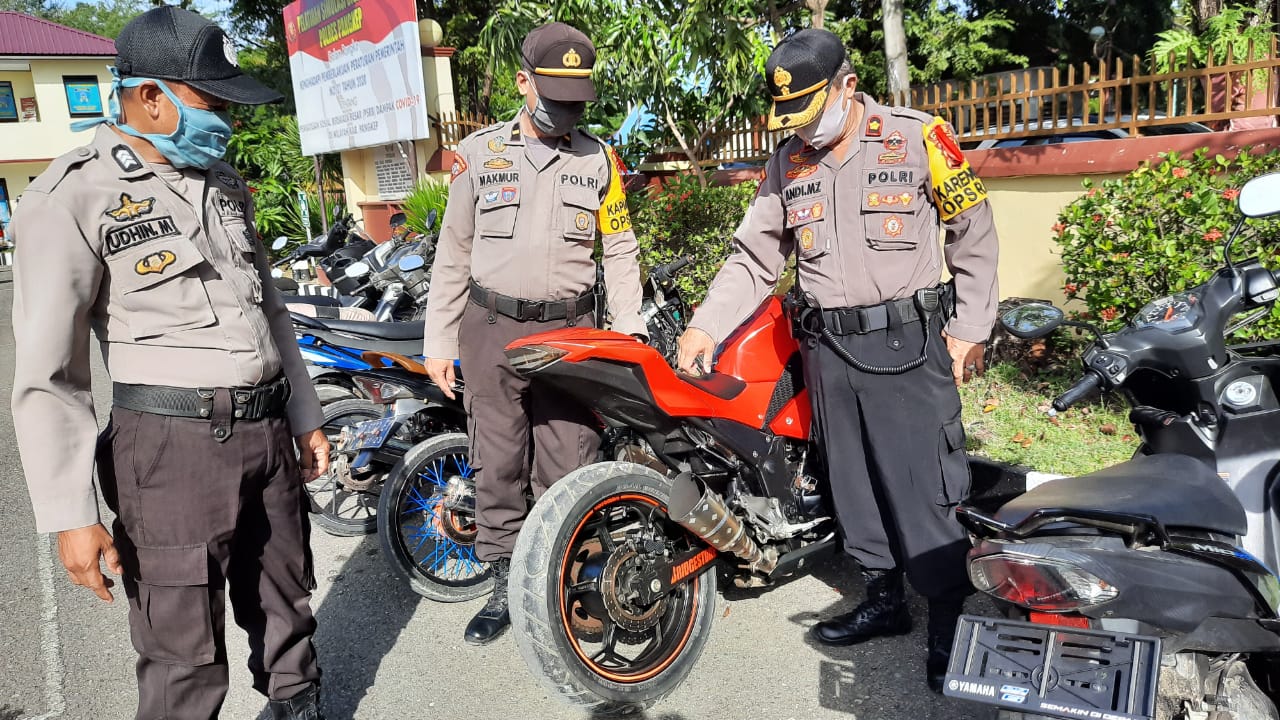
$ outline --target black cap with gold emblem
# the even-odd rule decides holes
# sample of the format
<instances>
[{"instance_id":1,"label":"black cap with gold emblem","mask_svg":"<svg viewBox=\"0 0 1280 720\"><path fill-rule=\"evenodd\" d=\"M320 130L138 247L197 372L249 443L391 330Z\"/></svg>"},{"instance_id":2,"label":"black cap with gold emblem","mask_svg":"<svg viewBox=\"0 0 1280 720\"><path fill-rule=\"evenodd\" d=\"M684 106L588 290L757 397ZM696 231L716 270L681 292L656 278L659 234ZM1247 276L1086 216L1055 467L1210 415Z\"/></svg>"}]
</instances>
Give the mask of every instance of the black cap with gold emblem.
<instances>
[{"instance_id":1,"label":"black cap with gold emblem","mask_svg":"<svg viewBox=\"0 0 1280 720\"><path fill-rule=\"evenodd\" d=\"M773 99L768 125L769 130L790 129L804 126L816 120L825 106L829 85L847 57L843 44L835 34L822 29L804 29L787 38L774 49L766 64L766 80Z\"/></svg>"},{"instance_id":2,"label":"black cap with gold emblem","mask_svg":"<svg viewBox=\"0 0 1280 720\"><path fill-rule=\"evenodd\" d=\"M524 69L534 75L534 83L539 95L553 101L566 102L580 102L593 101L597 98L591 74L596 58L596 50L590 39L582 32L566 24L557 22L540 26L529 33L522 46L522 58Z\"/></svg>"}]
</instances>

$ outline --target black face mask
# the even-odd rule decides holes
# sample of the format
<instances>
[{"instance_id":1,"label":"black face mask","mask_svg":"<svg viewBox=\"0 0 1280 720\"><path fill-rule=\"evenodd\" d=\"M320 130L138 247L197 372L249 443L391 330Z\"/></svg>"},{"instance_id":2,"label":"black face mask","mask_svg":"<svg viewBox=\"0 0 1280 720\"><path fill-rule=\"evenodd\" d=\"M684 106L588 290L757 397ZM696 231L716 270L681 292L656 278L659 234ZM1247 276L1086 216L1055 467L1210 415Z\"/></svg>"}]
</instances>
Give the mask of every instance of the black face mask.
<instances>
[{"instance_id":1,"label":"black face mask","mask_svg":"<svg viewBox=\"0 0 1280 720\"><path fill-rule=\"evenodd\" d=\"M538 94L535 108L530 114L534 125L542 132L551 136L560 136L566 134L575 127L585 112L586 102L563 102L547 99ZM537 93L535 85L533 92Z\"/></svg>"}]
</instances>

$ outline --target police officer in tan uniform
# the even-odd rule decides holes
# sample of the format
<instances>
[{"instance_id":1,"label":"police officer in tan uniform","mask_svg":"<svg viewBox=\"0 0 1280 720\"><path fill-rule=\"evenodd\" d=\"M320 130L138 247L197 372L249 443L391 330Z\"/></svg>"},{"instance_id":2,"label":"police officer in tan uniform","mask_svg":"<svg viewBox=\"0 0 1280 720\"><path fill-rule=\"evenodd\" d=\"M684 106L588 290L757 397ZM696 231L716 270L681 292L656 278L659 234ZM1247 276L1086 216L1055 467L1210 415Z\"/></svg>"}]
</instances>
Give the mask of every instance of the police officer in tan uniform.
<instances>
[{"instance_id":1,"label":"police officer in tan uniform","mask_svg":"<svg viewBox=\"0 0 1280 720\"><path fill-rule=\"evenodd\" d=\"M641 296L637 252L616 157L608 146L576 126L588 101L596 100L591 74L596 49L582 32L554 22L535 29L525 38L517 84L527 103L516 119L477 132L461 142L453 169L449 201L442 224L425 322L425 355L430 376L452 398L453 358L459 358L466 378L465 403L469 418L471 461L477 472L477 558L490 564L496 584L491 598L465 629L465 640L479 645L495 639L509 623L506 582L510 556L527 511L526 488L538 496L565 474L595 459L600 440L589 412L521 378L507 361L503 348L521 337L554 328L594 325L595 241L602 238L602 259L613 330L644 337L645 326L639 315Z\"/></svg>"},{"instance_id":2,"label":"police officer in tan uniform","mask_svg":"<svg viewBox=\"0 0 1280 720\"><path fill-rule=\"evenodd\" d=\"M163 6L134 18L119 35L111 116L100 121L92 142L59 158L28 187L11 227L18 242L13 320L17 351L12 410L38 531L57 533L60 556L71 580L110 602L112 585L100 567L123 576L132 640L137 651L138 719L203 720L217 717L229 684L224 630L227 584L235 620L250 636L249 670L276 718L317 720L320 673L311 639L316 626L309 605L311 580L307 512L301 484L323 472L329 461L322 412L297 349L291 323L271 280L265 252L257 238L251 197L241 177L221 159L231 134L227 105L271 103L280 96L240 72L231 40L214 23L186 10ZM89 330L94 331L114 383L111 422L99 438L91 390ZM96 457L99 491L116 516L111 533L101 523L92 475Z\"/></svg>"},{"instance_id":3,"label":"police officer in tan uniform","mask_svg":"<svg viewBox=\"0 0 1280 720\"><path fill-rule=\"evenodd\" d=\"M863 566L868 598L851 612L816 625L812 634L821 644L848 645L876 636L909 632L911 624L903 589L903 571L930 602L927 673L930 686L939 691L958 615L969 589L965 567L966 537L951 511L968 490L969 478L957 386L978 368L995 317L997 240L983 184L973 175L946 122L910 109L884 107L856 91L857 81L838 37L823 30L802 30L780 44L767 61L766 76L774 101L768 127L796 131L769 160L763 182L735 236L735 251L720 271L680 343L680 367L690 373L709 366L714 348L771 293L791 253L798 258L797 326L801 334L805 379L814 407L816 437L825 450L835 511L842 527L846 551ZM938 285L944 261L954 277L954 287ZM946 231L945 244L939 242L939 220Z\"/></svg>"}]
</instances>

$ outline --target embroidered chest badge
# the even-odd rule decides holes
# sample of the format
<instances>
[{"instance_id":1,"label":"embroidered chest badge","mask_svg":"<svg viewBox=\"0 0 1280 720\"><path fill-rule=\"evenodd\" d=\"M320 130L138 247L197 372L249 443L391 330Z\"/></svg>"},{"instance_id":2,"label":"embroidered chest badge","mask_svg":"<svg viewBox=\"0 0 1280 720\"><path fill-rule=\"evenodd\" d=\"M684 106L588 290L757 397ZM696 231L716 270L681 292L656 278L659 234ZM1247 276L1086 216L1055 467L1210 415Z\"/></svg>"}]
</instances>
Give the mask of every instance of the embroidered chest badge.
<instances>
[{"instance_id":1,"label":"embroidered chest badge","mask_svg":"<svg viewBox=\"0 0 1280 720\"><path fill-rule=\"evenodd\" d=\"M813 250L815 243L815 234L812 228L806 227L802 229L800 236L800 242L802 250L806 251Z\"/></svg>"},{"instance_id":2,"label":"embroidered chest badge","mask_svg":"<svg viewBox=\"0 0 1280 720\"><path fill-rule=\"evenodd\" d=\"M517 188L513 187L504 187L501 192L501 196L504 202L511 202L515 200L517 196Z\"/></svg>"},{"instance_id":3,"label":"embroidered chest badge","mask_svg":"<svg viewBox=\"0 0 1280 720\"><path fill-rule=\"evenodd\" d=\"M803 164L796 165L786 172L786 178L793 180L808 177L816 172L819 167L815 164Z\"/></svg>"},{"instance_id":4,"label":"embroidered chest badge","mask_svg":"<svg viewBox=\"0 0 1280 720\"><path fill-rule=\"evenodd\" d=\"M905 226L901 218L896 215L891 215L883 221L883 228L885 232L889 237L896 238L901 236L905 230Z\"/></svg>"},{"instance_id":5,"label":"embroidered chest badge","mask_svg":"<svg viewBox=\"0 0 1280 720\"><path fill-rule=\"evenodd\" d=\"M896 165L905 162L907 158L907 143L906 139L900 131L895 131L882 142L886 152L879 155L878 160L880 165Z\"/></svg>"},{"instance_id":6,"label":"embroidered chest badge","mask_svg":"<svg viewBox=\"0 0 1280 720\"><path fill-rule=\"evenodd\" d=\"M498 154L504 152L507 146L506 141L501 137L495 137L488 141L487 146L491 153Z\"/></svg>"},{"instance_id":7,"label":"embroidered chest badge","mask_svg":"<svg viewBox=\"0 0 1280 720\"><path fill-rule=\"evenodd\" d=\"M575 226L577 230L584 231L588 229L590 224L590 216L585 212L579 212L575 218Z\"/></svg>"},{"instance_id":8,"label":"embroidered chest badge","mask_svg":"<svg viewBox=\"0 0 1280 720\"><path fill-rule=\"evenodd\" d=\"M485 194L484 199L486 204L492 204L498 201L499 197L499 192L495 190Z\"/></svg>"},{"instance_id":9,"label":"embroidered chest badge","mask_svg":"<svg viewBox=\"0 0 1280 720\"><path fill-rule=\"evenodd\" d=\"M501 170L509 168L513 166L513 162L505 158L494 158L484 162L484 167L488 169Z\"/></svg>"},{"instance_id":10,"label":"embroidered chest badge","mask_svg":"<svg viewBox=\"0 0 1280 720\"><path fill-rule=\"evenodd\" d=\"M120 206L116 208L107 210L105 214L117 221L122 222L139 218L152 212L155 200L154 198L146 198L135 202L128 193L121 193L120 198Z\"/></svg>"},{"instance_id":11,"label":"embroidered chest badge","mask_svg":"<svg viewBox=\"0 0 1280 720\"><path fill-rule=\"evenodd\" d=\"M879 207L882 203L882 196L878 193L873 192L867 195L867 207Z\"/></svg>"},{"instance_id":12,"label":"embroidered chest badge","mask_svg":"<svg viewBox=\"0 0 1280 720\"><path fill-rule=\"evenodd\" d=\"M172 251L164 250L149 255L138 261L135 267L135 272L139 275L162 274L166 268L178 261L176 256Z\"/></svg>"}]
</instances>

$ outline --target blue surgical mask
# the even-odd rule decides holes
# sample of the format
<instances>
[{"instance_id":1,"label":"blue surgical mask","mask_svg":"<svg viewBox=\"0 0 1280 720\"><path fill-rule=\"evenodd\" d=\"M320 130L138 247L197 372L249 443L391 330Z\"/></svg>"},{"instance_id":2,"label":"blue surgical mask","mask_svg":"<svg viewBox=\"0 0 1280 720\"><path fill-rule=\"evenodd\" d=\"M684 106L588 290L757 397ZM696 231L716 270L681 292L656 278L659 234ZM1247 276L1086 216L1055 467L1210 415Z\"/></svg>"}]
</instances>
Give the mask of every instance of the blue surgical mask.
<instances>
[{"instance_id":1,"label":"blue surgical mask","mask_svg":"<svg viewBox=\"0 0 1280 720\"><path fill-rule=\"evenodd\" d=\"M149 80L138 78L127 78L122 81L122 87L134 87L149 81L156 83L178 110L179 120L174 132L168 135L141 133L126 125L117 126L123 131L131 135L147 140L177 168L194 167L206 170L225 156L232 133L228 112L187 107L161 80Z\"/></svg>"},{"instance_id":2,"label":"blue surgical mask","mask_svg":"<svg viewBox=\"0 0 1280 720\"><path fill-rule=\"evenodd\" d=\"M81 130L102 123L114 125L124 132L149 142L176 168L194 167L206 170L225 156L232 131L228 113L188 107L160 79L132 78L117 78L113 84L110 117L72 124L72 130ZM166 95L178 111L179 115L177 126L171 134L143 133L125 124L119 123L119 109L116 100L119 88L137 87L147 82L154 82Z\"/></svg>"}]
</instances>

